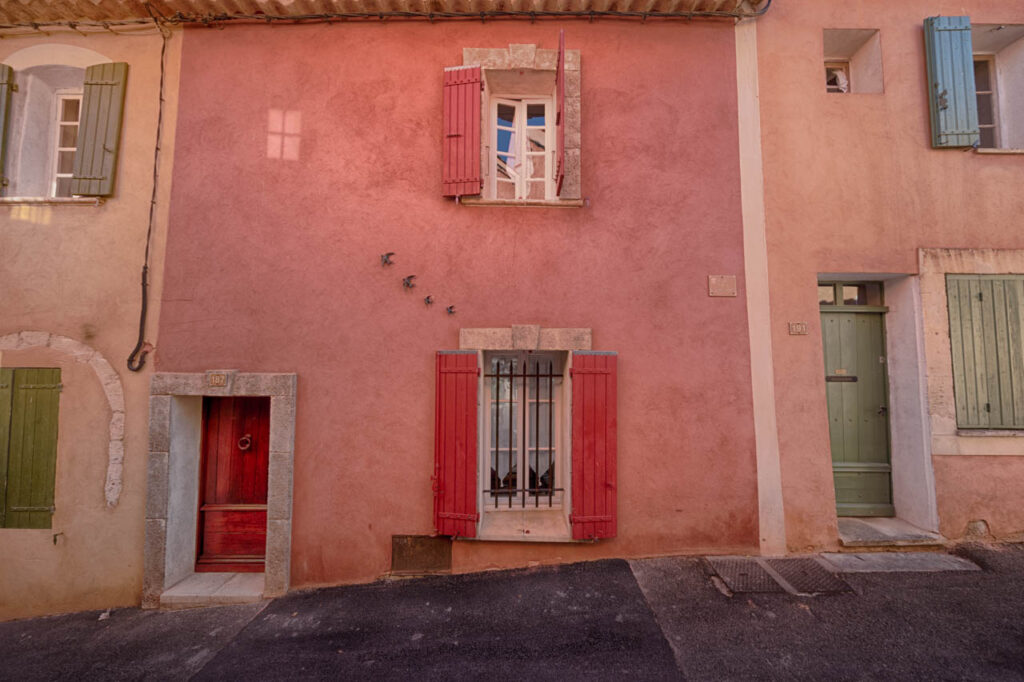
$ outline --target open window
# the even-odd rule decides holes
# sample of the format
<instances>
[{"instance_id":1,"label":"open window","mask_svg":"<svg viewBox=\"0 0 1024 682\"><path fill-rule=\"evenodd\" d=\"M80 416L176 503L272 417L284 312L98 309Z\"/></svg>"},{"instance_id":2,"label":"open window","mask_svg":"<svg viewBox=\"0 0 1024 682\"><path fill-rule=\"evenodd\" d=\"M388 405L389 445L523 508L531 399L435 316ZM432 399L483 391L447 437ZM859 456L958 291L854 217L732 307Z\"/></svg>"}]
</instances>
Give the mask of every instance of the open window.
<instances>
[{"instance_id":1,"label":"open window","mask_svg":"<svg viewBox=\"0 0 1024 682\"><path fill-rule=\"evenodd\" d=\"M450 351L437 354L437 381L434 510L437 532L441 535L492 540L562 541L607 538L616 536L616 353L583 351Z\"/></svg>"},{"instance_id":2,"label":"open window","mask_svg":"<svg viewBox=\"0 0 1024 682\"><path fill-rule=\"evenodd\" d=\"M541 49L534 45L512 45L507 49L465 48L462 66L446 68L444 94L443 195L457 198L464 203L483 203L541 205L578 205L580 198L580 89L579 52L564 49L564 34L560 35L559 50Z\"/></svg>"},{"instance_id":3,"label":"open window","mask_svg":"<svg viewBox=\"0 0 1024 682\"><path fill-rule=\"evenodd\" d=\"M823 29L823 44L826 91L830 93L862 93L873 94L882 93L884 89L883 81L880 33L877 29Z\"/></svg>"},{"instance_id":4,"label":"open window","mask_svg":"<svg viewBox=\"0 0 1024 682\"><path fill-rule=\"evenodd\" d=\"M7 64L0 64L0 196L22 198L63 198L75 196L110 196L114 190L127 71L127 63L107 63L84 67L56 64L33 65L16 70Z\"/></svg>"},{"instance_id":5,"label":"open window","mask_svg":"<svg viewBox=\"0 0 1024 682\"><path fill-rule=\"evenodd\" d=\"M980 149L1024 150L1024 25L998 24L972 24L968 16L926 18L925 31L932 138L932 146L936 148L953 148L974 147Z\"/></svg>"}]
</instances>

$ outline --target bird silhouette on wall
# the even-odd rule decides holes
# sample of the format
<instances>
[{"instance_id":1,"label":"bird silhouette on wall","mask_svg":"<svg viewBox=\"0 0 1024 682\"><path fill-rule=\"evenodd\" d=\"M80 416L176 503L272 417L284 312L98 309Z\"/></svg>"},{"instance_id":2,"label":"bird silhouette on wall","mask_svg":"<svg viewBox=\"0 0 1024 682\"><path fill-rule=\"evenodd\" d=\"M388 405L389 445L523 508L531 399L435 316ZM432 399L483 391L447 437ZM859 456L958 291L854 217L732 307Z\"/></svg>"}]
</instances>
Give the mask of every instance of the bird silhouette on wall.
<instances>
[{"instance_id":1,"label":"bird silhouette on wall","mask_svg":"<svg viewBox=\"0 0 1024 682\"><path fill-rule=\"evenodd\" d=\"M382 266L388 266L394 263L390 258L395 255L395 252L388 252L380 255Z\"/></svg>"},{"instance_id":2,"label":"bird silhouette on wall","mask_svg":"<svg viewBox=\"0 0 1024 682\"><path fill-rule=\"evenodd\" d=\"M415 287L414 279L416 278L416 275L410 275L403 278L402 283L404 288L411 288Z\"/></svg>"}]
</instances>

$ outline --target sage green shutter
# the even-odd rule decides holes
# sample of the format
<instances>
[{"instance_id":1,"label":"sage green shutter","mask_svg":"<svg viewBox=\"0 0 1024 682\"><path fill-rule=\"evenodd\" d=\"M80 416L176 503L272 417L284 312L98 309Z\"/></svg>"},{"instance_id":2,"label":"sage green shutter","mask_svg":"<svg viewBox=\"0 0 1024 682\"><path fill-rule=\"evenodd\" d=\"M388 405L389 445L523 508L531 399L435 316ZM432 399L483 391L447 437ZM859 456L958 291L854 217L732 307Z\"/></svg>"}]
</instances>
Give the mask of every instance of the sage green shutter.
<instances>
[{"instance_id":1,"label":"sage green shutter","mask_svg":"<svg viewBox=\"0 0 1024 682\"><path fill-rule=\"evenodd\" d=\"M8 470L12 396L13 388L13 370L0 368L0 528L5 527L6 507L7 474Z\"/></svg>"},{"instance_id":2,"label":"sage green shutter","mask_svg":"<svg viewBox=\"0 0 1024 682\"><path fill-rule=\"evenodd\" d=\"M14 71L9 65L0 64L0 197L4 194L8 182L5 171L6 167L5 159L7 146L10 111L11 94L15 88Z\"/></svg>"},{"instance_id":3,"label":"sage green shutter","mask_svg":"<svg viewBox=\"0 0 1024 682\"><path fill-rule=\"evenodd\" d=\"M106 63L87 67L85 76L81 115L71 188L72 195L95 196L108 196L112 194L115 180L128 66L126 63Z\"/></svg>"},{"instance_id":4,"label":"sage green shutter","mask_svg":"<svg viewBox=\"0 0 1024 682\"><path fill-rule=\"evenodd\" d=\"M924 26L932 136L932 147L937 148L955 148L977 146L980 142L980 134L974 73L971 27L970 18L965 16L948 16L944 17L932 17L925 20Z\"/></svg>"},{"instance_id":5,"label":"sage green shutter","mask_svg":"<svg viewBox=\"0 0 1024 682\"><path fill-rule=\"evenodd\" d=\"M947 275L947 291L957 424L959 428L1024 429L1024 341L1022 337L1024 314L1024 276L995 276Z\"/></svg>"},{"instance_id":6,"label":"sage green shutter","mask_svg":"<svg viewBox=\"0 0 1024 682\"><path fill-rule=\"evenodd\" d=\"M13 388L10 394L10 413L4 508L4 526L10 528L50 528L53 510L60 380L60 370L55 368L40 369L16 369L12 371Z\"/></svg>"}]
</instances>

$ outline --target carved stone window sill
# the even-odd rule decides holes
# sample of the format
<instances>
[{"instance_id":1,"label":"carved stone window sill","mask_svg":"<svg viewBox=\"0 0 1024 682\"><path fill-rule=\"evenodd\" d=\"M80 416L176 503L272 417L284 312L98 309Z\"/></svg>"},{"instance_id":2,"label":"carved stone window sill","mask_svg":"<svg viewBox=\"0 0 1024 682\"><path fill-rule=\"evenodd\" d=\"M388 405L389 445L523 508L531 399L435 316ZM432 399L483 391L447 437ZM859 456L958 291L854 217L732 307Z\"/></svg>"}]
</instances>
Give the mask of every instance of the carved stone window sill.
<instances>
[{"instance_id":1,"label":"carved stone window sill","mask_svg":"<svg viewBox=\"0 0 1024 682\"><path fill-rule=\"evenodd\" d=\"M581 208L585 205L583 199L567 199L546 201L528 200L510 200L488 199L477 197L464 197L460 198L459 203L465 206L490 207L521 207L544 208Z\"/></svg>"},{"instance_id":2,"label":"carved stone window sill","mask_svg":"<svg viewBox=\"0 0 1024 682\"><path fill-rule=\"evenodd\" d=\"M101 206L105 200L101 197L0 197L0 205L47 205L49 206L58 205Z\"/></svg>"}]
</instances>

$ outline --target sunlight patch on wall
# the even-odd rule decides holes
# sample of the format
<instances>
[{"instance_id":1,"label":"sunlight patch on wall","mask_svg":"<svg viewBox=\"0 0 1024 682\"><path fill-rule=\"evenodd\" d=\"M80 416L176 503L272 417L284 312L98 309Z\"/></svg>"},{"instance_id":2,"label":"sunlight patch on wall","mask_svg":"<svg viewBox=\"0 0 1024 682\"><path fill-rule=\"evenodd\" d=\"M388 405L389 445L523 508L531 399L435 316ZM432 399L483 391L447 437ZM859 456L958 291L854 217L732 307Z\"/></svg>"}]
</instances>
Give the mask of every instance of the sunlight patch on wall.
<instances>
[{"instance_id":1,"label":"sunlight patch on wall","mask_svg":"<svg viewBox=\"0 0 1024 682\"><path fill-rule=\"evenodd\" d=\"M267 157L271 159L297 160L299 156L301 125L301 112L296 110L268 109Z\"/></svg>"},{"instance_id":2,"label":"sunlight patch on wall","mask_svg":"<svg viewBox=\"0 0 1024 682\"><path fill-rule=\"evenodd\" d=\"M43 225L51 224L52 210L49 206L17 205L10 208L10 216L12 220L33 223Z\"/></svg>"}]
</instances>

